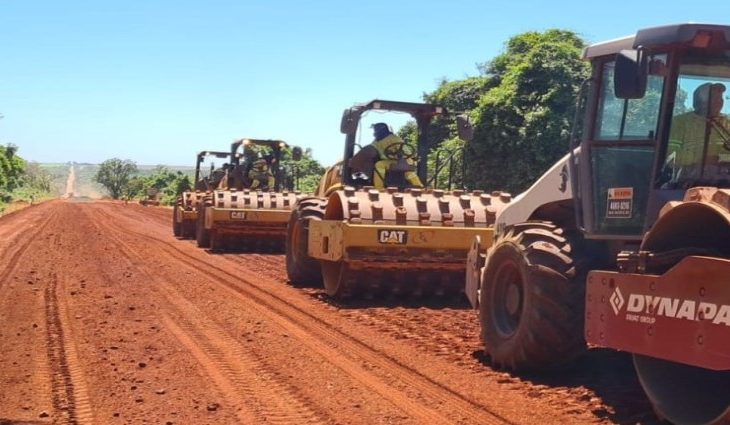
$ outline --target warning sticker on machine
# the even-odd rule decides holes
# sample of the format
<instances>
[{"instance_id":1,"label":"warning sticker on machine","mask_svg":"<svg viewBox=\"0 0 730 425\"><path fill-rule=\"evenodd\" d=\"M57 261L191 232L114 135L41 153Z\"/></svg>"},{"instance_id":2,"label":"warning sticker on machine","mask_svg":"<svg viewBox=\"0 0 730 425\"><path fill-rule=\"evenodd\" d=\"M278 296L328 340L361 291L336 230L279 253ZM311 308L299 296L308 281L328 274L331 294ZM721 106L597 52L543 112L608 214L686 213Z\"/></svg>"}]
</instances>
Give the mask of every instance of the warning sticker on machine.
<instances>
[{"instance_id":1,"label":"warning sticker on machine","mask_svg":"<svg viewBox=\"0 0 730 425\"><path fill-rule=\"evenodd\" d=\"M624 187L622 188L609 188L608 191L607 207L606 218L616 218L629 219L632 217L633 201L633 188L629 187Z\"/></svg>"}]
</instances>

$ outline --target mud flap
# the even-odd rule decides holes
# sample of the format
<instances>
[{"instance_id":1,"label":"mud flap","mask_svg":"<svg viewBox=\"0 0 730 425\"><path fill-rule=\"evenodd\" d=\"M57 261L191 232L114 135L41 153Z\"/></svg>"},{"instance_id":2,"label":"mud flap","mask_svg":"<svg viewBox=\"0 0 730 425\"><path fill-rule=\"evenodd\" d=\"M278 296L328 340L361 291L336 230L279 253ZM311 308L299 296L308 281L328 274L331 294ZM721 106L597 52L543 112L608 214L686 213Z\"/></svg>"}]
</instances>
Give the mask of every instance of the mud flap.
<instances>
[{"instance_id":1,"label":"mud flap","mask_svg":"<svg viewBox=\"0 0 730 425\"><path fill-rule=\"evenodd\" d=\"M467 257L466 272L465 292L470 303L474 309L478 309L479 303L479 291L481 287L481 281L482 269L485 264L485 252L484 254L481 241L481 237L478 235L474 237L469 253Z\"/></svg>"}]
</instances>

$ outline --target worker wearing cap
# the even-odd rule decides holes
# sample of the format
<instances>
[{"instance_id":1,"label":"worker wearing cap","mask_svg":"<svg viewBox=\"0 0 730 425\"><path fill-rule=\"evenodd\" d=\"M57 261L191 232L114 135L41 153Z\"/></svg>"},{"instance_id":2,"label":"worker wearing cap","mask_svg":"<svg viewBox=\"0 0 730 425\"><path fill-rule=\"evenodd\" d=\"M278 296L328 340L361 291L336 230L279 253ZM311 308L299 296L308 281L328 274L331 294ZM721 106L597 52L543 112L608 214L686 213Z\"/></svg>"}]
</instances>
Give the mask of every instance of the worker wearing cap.
<instances>
[{"instance_id":1,"label":"worker wearing cap","mask_svg":"<svg viewBox=\"0 0 730 425\"><path fill-rule=\"evenodd\" d=\"M727 117L721 113L724 104L723 95L726 89L724 85L719 83L704 83L695 90L693 96L693 110L673 117L670 132L668 155L676 151L676 168L681 171L677 178L684 180L710 177L715 173L721 157L730 154L730 123ZM703 153L705 157L705 170L702 169L703 161Z\"/></svg>"},{"instance_id":2,"label":"worker wearing cap","mask_svg":"<svg viewBox=\"0 0 730 425\"><path fill-rule=\"evenodd\" d=\"M384 188L384 180L387 170L393 165L397 163L397 158L389 158L385 151L390 147L404 144L403 140L398 136L392 133L386 123L377 123L372 125L375 140L372 142L372 146L377 150L379 159L375 164L375 169L373 179L374 186L379 189ZM418 176L414 171L406 171L404 175L409 184L415 187L424 187ZM411 158L407 158L409 165L415 165L415 161Z\"/></svg>"},{"instance_id":3,"label":"worker wearing cap","mask_svg":"<svg viewBox=\"0 0 730 425\"><path fill-rule=\"evenodd\" d=\"M248 174L248 177L252 182L249 189L258 189L262 182L266 182L265 189L273 190L275 185L275 179L270 166L266 159L262 158L258 158L253 163L251 169Z\"/></svg>"}]
</instances>

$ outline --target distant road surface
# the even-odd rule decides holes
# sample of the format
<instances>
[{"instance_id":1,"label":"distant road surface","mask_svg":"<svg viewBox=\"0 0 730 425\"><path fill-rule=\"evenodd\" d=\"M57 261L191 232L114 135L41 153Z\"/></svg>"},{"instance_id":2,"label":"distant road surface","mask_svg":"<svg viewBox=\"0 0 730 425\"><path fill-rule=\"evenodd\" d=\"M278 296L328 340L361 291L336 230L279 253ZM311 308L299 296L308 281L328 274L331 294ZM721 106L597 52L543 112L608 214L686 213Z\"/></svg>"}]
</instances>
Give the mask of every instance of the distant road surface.
<instances>
[{"instance_id":1,"label":"distant road surface","mask_svg":"<svg viewBox=\"0 0 730 425\"><path fill-rule=\"evenodd\" d=\"M74 165L70 165L66 185L66 189L63 197L66 198L77 196L76 193L76 176L75 169Z\"/></svg>"}]
</instances>

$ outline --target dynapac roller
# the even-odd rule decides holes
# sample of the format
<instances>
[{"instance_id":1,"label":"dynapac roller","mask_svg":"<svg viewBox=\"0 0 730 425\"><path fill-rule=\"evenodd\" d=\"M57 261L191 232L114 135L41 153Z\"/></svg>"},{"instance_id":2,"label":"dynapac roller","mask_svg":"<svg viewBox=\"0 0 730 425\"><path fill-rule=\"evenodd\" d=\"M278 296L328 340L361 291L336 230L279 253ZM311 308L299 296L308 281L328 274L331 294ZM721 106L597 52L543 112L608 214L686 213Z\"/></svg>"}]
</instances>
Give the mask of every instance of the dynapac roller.
<instances>
[{"instance_id":1,"label":"dynapac roller","mask_svg":"<svg viewBox=\"0 0 730 425\"><path fill-rule=\"evenodd\" d=\"M233 249L238 250L282 250L290 212L301 195L293 190L293 179L280 168L283 150L288 145L281 140L241 139L231 144L231 164L227 166L226 174L216 190L204 198L203 205L198 218L197 235L198 246L207 247L213 250ZM295 146L292 150L292 158L297 161L301 156L301 149Z\"/></svg>"},{"instance_id":2,"label":"dynapac roller","mask_svg":"<svg viewBox=\"0 0 730 425\"><path fill-rule=\"evenodd\" d=\"M476 240L467 272L467 294L479 313L485 350L494 364L514 370L539 369L570 361L588 345L612 348L632 353L639 380L658 415L676 424L730 424L730 103L727 99L730 76L730 25L682 24L643 29L630 36L589 46L583 55L592 65L592 77L581 87L579 110L584 118L575 124L572 152L499 214L495 240L483 251Z\"/></svg>"},{"instance_id":3,"label":"dynapac roller","mask_svg":"<svg viewBox=\"0 0 730 425\"><path fill-rule=\"evenodd\" d=\"M428 130L433 118L453 116L441 105L374 100L345 110L341 122L341 131L346 135L343 161L330 168L322 179L317 195L302 199L290 217L287 245L287 270L291 283L298 285L312 285L322 280L327 293L334 298L345 298L359 294L367 297L385 294L437 295L456 294L462 291L465 260L473 237L479 235L485 240L491 240L491 226L499 210L510 201L510 194L436 190L428 188L432 183L427 174L426 159L431 146L428 142ZM405 112L415 119L418 134L415 148L401 141L378 147L371 145L363 147L356 154L356 134L362 114L371 110ZM463 116L456 116L461 139L470 140L470 125ZM378 189L372 185L379 180L384 182L385 189ZM415 187L415 174L425 187ZM385 175L377 175L383 169Z\"/></svg>"}]
</instances>

